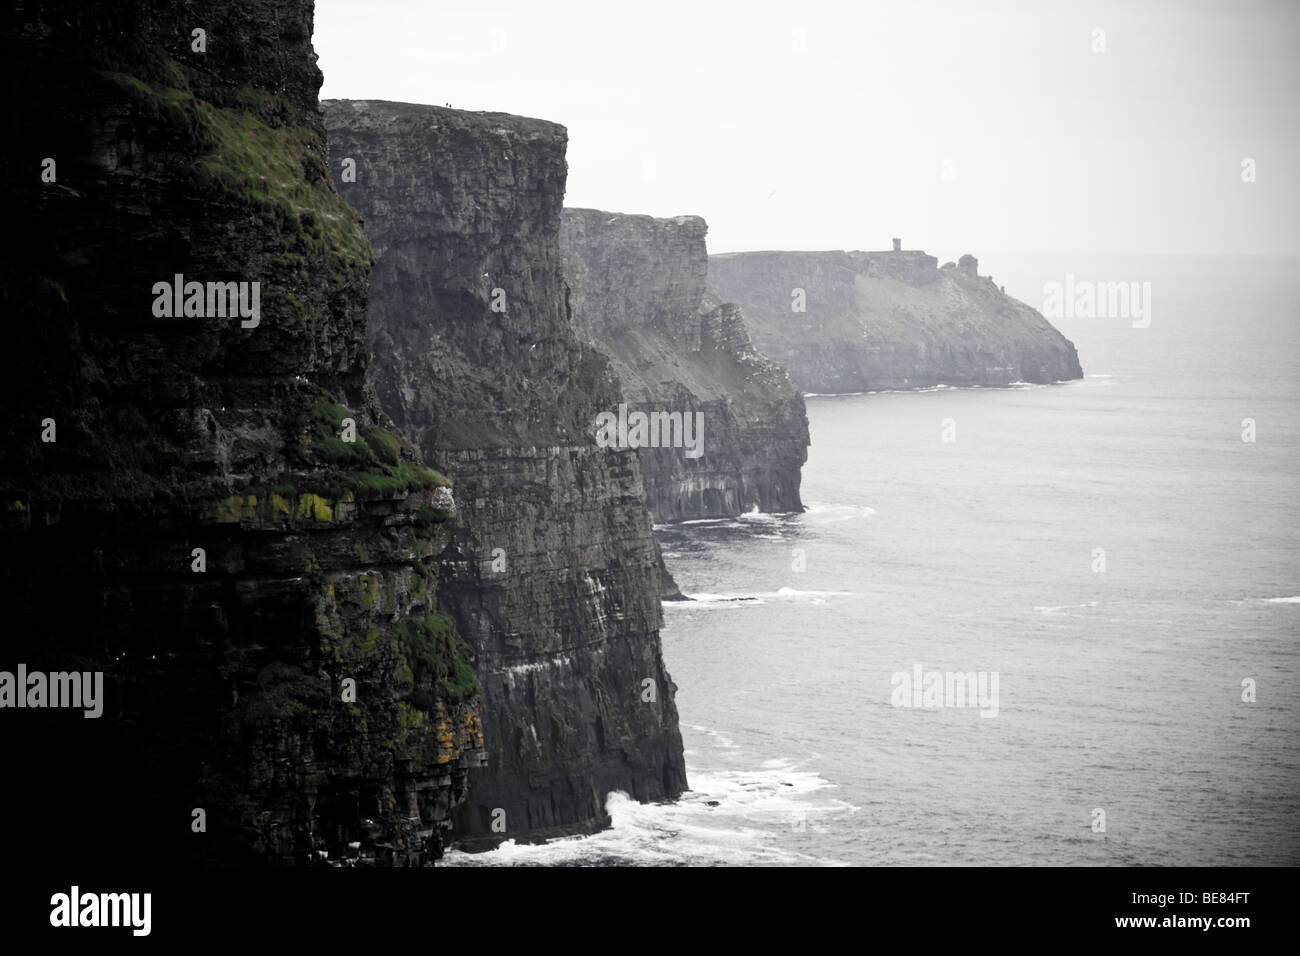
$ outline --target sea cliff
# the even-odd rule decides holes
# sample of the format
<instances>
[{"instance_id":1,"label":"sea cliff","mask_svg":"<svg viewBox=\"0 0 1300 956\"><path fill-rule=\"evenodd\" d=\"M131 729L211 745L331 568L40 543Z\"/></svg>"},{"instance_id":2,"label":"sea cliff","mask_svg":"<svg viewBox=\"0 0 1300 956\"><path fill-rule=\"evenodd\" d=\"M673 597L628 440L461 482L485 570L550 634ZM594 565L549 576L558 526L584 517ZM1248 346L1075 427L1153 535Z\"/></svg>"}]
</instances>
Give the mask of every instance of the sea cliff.
<instances>
[{"instance_id":1,"label":"sea cliff","mask_svg":"<svg viewBox=\"0 0 1300 956\"><path fill-rule=\"evenodd\" d=\"M0 284L13 359L1 385L6 434L0 445L0 578L6 617L0 667L103 673L105 698L99 719L40 709L0 712L9 763L26 782L6 788L14 858L291 865L420 864L440 855L443 831L482 755L481 702L470 649L437 601L437 565L454 501L446 480L397 432L366 382L366 317L371 255L356 213L337 196L328 170L309 0L187 3L124 0L113 4L21 3L5 22L6 57L25 87L6 102L3 169L18 246L5 256Z\"/></svg>"},{"instance_id":2,"label":"sea cliff","mask_svg":"<svg viewBox=\"0 0 1300 956\"><path fill-rule=\"evenodd\" d=\"M629 413L679 415L703 429L694 449L672 444L638 450L649 509L659 522L735 515L755 509L768 512L801 512L800 480L809 442L805 403L783 368L754 349L741 309L707 289L706 223L694 215L664 219L583 209L565 209L560 234L577 333L611 357Z\"/></svg>"},{"instance_id":3,"label":"sea cliff","mask_svg":"<svg viewBox=\"0 0 1300 956\"><path fill-rule=\"evenodd\" d=\"M439 597L474 647L485 699L484 736L492 763L477 775L456 829L467 845L591 830L607 823L603 801L615 789L645 801L675 796L687 786L672 683L660 653L659 559L634 451L597 446L592 427L598 412L620 402L620 385L607 358L574 334L559 242L567 134L559 125L515 116L375 101L326 102L332 168L355 162L355 182L341 182L342 193L362 214L375 257L369 330L374 380L385 409L432 463L454 481L459 506L450 546L440 559Z\"/></svg>"},{"instance_id":4,"label":"sea cliff","mask_svg":"<svg viewBox=\"0 0 1300 956\"><path fill-rule=\"evenodd\" d=\"M787 368L792 378L804 392L826 393L919 388L942 384L957 386L1000 386L1018 382L1049 383L1082 377L1075 347L1037 311L1005 294L989 277L978 275L978 261L970 255L940 267L937 259L917 250L876 252L746 252L710 256L707 280L720 294L741 304L757 347Z\"/></svg>"}]
</instances>

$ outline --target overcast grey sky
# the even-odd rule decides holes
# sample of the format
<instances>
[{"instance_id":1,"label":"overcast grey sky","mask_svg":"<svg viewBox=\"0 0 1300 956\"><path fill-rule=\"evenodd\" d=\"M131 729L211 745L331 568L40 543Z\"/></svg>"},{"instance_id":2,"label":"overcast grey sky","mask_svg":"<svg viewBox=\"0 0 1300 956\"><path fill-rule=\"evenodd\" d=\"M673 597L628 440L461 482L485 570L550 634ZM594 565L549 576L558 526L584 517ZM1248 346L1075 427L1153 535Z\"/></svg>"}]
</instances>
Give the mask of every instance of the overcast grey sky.
<instances>
[{"instance_id":1,"label":"overcast grey sky","mask_svg":"<svg viewBox=\"0 0 1300 956\"><path fill-rule=\"evenodd\" d=\"M567 205L663 216L698 214L709 220L709 250L887 248L892 235L947 260L967 251L1300 254L1300 4L1294 0L1077 2L915 2L670 0L636 3L559 0L475 0L461 4L402 0L317 0L314 41L325 76L322 98L375 98L522 114L556 121L569 129ZM1242 182L1244 159L1254 159L1256 182Z\"/></svg>"}]
</instances>

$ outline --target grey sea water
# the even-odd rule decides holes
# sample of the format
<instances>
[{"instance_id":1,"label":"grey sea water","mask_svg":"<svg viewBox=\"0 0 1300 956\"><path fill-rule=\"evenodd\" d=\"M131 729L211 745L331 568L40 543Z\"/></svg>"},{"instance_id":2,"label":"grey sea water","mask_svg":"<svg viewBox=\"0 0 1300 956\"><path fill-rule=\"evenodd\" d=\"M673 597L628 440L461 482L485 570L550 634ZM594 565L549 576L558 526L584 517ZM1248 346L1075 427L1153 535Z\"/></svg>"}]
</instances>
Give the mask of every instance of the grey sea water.
<instances>
[{"instance_id":1,"label":"grey sea water","mask_svg":"<svg viewBox=\"0 0 1300 956\"><path fill-rule=\"evenodd\" d=\"M803 476L806 513L690 523L659 529L670 569L695 602L665 606L664 653L675 681L692 791L673 805L641 806L611 794L612 829L594 836L447 857L450 864L958 864L1243 865L1300 863L1300 364L1300 263L1293 259L989 257L980 265L1013 295L1041 309L1046 281L1150 281L1151 323L1136 329L1130 317L1053 319L1079 348L1086 379L1068 384L808 398L813 447ZM924 670L997 674L997 716L981 716L979 707L894 707L894 676ZM1241 441L1246 418L1255 421L1256 441ZM947 418L956 440L941 440Z\"/></svg>"}]
</instances>

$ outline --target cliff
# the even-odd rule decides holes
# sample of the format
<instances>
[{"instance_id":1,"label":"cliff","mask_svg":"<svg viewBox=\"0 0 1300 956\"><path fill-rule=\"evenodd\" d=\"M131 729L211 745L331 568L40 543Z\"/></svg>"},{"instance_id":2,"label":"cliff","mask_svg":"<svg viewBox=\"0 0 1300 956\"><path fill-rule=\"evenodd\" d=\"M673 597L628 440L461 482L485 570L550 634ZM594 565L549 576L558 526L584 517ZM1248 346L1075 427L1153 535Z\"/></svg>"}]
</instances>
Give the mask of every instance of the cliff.
<instances>
[{"instance_id":1,"label":"cliff","mask_svg":"<svg viewBox=\"0 0 1300 956\"><path fill-rule=\"evenodd\" d=\"M532 838L593 829L605 823L604 799L614 789L646 801L677 795L687 786L674 693L660 650L659 561L634 452L597 446L591 430L595 415L619 402L619 385L605 357L575 336L570 320L558 236L566 173L566 131L555 124L513 116L383 102L331 101L324 103L332 168L352 162L356 181L340 183L343 196L361 212L375 254L369 332L377 394L396 423L455 484L460 510L440 564L439 597L473 645L485 699L484 733L491 765L478 773L456 829L471 844L503 838Z\"/></svg>"},{"instance_id":2,"label":"cliff","mask_svg":"<svg viewBox=\"0 0 1300 956\"><path fill-rule=\"evenodd\" d=\"M657 521L728 516L751 510L786 512L803 510L798 490L809 437L803 398L783 369L753 348L740 307L717 296L705 286L709 263L705 243L706 223L698 217L659 219L582 209L565 209L560 234L575 329L611 357L622 386L628 412L681 414L687 424L698 422L703 434L682 432L696 443L663 441L661 447L641 447L638 451L648 504Z\"/></svg>"},{"instance_id":3,"label":"cliff","mask_svg":"<svg viewBox=\"0 0 1300 956\"><path fill-rule=\"evenodd\" d=\"M15 245L6 255L0 277L11 360L3 380L4 441L0 443L0 584L6 616L0 670L103 672L103 716L45 709L0 710L8 765L20 769L25 783L5 788L13 859L236 863L418 863L433 859L483 743L471 652L437 602L436 556L448 540L443 524L454 504L446 483L393 428L366 382L366 308L371 256L355 212L337 196L327 168L309 0L176 4L154 0L121 0L113 4L23 3L6 19L5 54L25 90L5 99L3 172Z\"/></svg>"},{"instance_id":4,"label":"cliff","mask_svg":"<svg viewBox=\"0 0 1300 956\"><path fill-rule=\"evenodd\" d=\"M914 251L873 252L751 252L710 256L708 282L724 296L741 304L757 347L787 368L797 385L807 392L828 393L927 387L938 384L995 386L1019 382L1048 383L1082 377L1076 349L1034 309L1002 293L990 278L978 276L974 257L939 268L936 258Z\"/></svg>"}]
</instances>

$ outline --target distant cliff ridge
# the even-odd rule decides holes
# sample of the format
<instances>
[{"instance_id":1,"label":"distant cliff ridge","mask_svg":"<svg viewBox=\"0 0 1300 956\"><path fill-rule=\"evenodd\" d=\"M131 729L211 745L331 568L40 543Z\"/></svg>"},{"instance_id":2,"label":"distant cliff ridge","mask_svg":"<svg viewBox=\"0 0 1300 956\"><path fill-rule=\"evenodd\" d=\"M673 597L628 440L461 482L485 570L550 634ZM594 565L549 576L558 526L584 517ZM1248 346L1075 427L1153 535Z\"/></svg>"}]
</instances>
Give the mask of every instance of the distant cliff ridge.
<instances>
[{"instance_id":1,"label":"distant cliff ridge","mask_svg":"<svg viewBox=\"0 0 1300 956\"><path fill-rule=\"evenodd\" d=\"M803 391L825 393L929 387L936 384L997 386L1018 382L1049 383L1082 377L1076 350L1038 311L1002 293L989 277L978 276L978 263L971 255L939 268L937 258L918 251L897 250L881 252L756 252L713 255L709 258L708 281L720 294L741 304L756 346L785 366Z\"/></svg>"},{"instance_id":2,"label":"distant cliff ridge","mask_svg":"<svg viewBox=\"0 0 1300 956\"><path fill-rule=\"evenodd\" d=\"M596 445L593 424L599 411L616 408L623 396L608 359L573 333L558 237L566 174L566 131L558 125L526 118L377 101L326 101L332 168L355 162L355 181L339 185L345 198L361 211L377 259L371 286L369 328L374 380L386 411L454 483L460 510L441 566L439 596L474 646L485 699L484 732L491 765L479 771L457 823L458 835L473 839L530 838L594 829L607 822L603 801L615 789L644 801L674 796L687 786L674 693L660 650L659 560L635 452Z\"/></svg>"},{"instance_id":3,"label":"distant cliff ridge","mask_svg":"<svg viewBox=\"0 0 1300 956\"><path fill-rule=\"evenodd\" d=\"M660 442L661 447L640 447L639 455L648 504L657 521L729 516L752 510L786 512L802 510L799 488L809 440L804 400L783 369L753 348L740 308L710 292L706 285L708 266L705 220L691 216L663 219L585 209L565 209L560 234L575 329L612 359L629 409L619 420L641 413L653 424L673 415L682 419L684 441ZM620 414L615 404L605 411Z\"/></svg>"}]
</instances>

